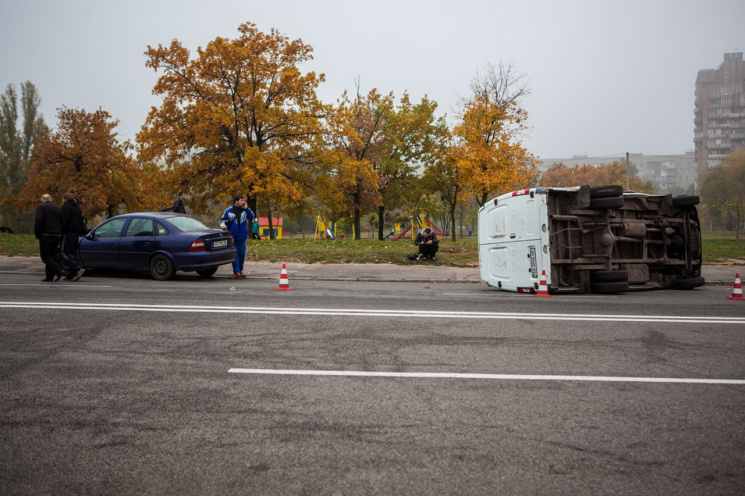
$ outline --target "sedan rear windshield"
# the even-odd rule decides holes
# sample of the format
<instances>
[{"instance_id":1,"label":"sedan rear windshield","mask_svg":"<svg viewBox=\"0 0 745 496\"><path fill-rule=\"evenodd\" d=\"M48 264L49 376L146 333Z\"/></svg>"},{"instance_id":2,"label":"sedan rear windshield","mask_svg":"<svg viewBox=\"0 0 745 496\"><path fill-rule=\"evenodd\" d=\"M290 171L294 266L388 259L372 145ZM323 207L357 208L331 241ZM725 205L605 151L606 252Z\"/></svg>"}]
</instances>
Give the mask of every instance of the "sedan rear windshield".
<instances>
[{"instance_id":1,"label":"sedan rear windshield","mask_svg":"<svg viewBox=\"0 0 745 496\"><path fill-rule=\"evenodd\" d=\"M166 220L172 225L182 232L189 232L198 231L209 230L211 229L198 220L190 217L175 216L173 217L168 217Z\"/></svg>"}]
</instances>

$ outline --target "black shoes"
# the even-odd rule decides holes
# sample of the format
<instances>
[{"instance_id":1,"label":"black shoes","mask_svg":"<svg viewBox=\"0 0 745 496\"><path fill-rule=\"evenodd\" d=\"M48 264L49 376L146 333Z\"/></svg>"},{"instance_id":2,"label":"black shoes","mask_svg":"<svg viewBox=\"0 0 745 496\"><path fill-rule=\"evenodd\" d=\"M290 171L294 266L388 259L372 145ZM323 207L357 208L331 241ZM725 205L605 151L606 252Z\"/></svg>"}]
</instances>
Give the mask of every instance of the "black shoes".
<instances>
[{"instance_id":1,"label":"black shoes","mask_svg":"<svg viewBox=\"0 0 745 496\"><path fill-rule=\"evenodd\" d=\"M85 271L86 270L82 268L78 270L74 276L68 276L67 275L66 280L71 281L77 281L81 278Z\"/></svg>"}]
</instances>

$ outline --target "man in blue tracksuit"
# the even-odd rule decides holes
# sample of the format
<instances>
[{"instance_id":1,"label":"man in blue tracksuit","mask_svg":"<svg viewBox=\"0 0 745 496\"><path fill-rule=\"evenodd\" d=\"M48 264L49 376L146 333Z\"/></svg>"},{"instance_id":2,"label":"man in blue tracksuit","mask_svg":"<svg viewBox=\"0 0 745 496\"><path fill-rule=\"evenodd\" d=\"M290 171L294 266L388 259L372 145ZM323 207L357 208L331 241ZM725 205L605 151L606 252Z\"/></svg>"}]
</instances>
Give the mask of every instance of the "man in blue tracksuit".
<instances>
[{"instance_id":1,"label":"man in blue tracksuit","mask_svg":"<svg viewBox=\"0 0 745 496\"><path fill-rule=\"evenodd\" d=\"M246 241L249 237L250 227L254 217L253 212L248 208L244 196L237 194L234 198L234 204L225 211L221 220L221 228L230 230L233 236L237 251L233 266L234 274L229 278L234 279L246 277L243 272L244 264L246 253Z\"/></svg>"}]
</instances>

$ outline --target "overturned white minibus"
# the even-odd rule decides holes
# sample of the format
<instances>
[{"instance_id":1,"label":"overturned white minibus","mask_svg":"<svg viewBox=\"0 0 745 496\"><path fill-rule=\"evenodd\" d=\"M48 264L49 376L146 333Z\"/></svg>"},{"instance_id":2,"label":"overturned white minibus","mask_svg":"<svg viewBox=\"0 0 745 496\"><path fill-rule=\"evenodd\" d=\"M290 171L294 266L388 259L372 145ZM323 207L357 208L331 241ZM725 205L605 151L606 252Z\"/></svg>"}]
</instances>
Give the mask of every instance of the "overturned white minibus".
<instances>
[{"instance_id":1,"label":"overturned white minibus","mask_svg":"<svg viewBox=\"0 0 745 496\"><path fill-rule=\"evenodd\" d=\"M621 186L581 187L567 188L535 188L508 193L490 201L479 210L478 219L479 260L481 277L489 286L510 291L534 293L538 290L541 276L544 270L549 293L571 292L614 293L632 290L662 288L691 289L705 284L701 272L701 235L697 209L699 198L694 196L649 195L623 191Z\"/></svg>"}]
</instances>

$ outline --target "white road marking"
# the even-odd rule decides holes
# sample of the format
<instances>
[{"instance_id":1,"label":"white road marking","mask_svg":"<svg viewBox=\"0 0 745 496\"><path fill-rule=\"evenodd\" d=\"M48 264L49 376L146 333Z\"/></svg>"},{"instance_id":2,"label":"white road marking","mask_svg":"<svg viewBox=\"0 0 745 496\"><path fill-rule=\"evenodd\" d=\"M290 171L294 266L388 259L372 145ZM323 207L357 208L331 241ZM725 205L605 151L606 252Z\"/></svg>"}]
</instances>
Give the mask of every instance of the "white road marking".
<instances>
[{"instance_id":1,"label":"white road marking","mask_svg":"<svg viewBox=\"0 0 745 496\"><path fill-rule=\"evenodd\" d=\"M569 294L561 296L573 299L571 300L580 299L596 299L601 298L605 301L613 299L619 299L619 297L607 294L599 295L592 295ZM449 296L481 297L490 298L494 298L494 293L488 293L484 294L480 293L442 293L442 295ZM508 292L504 291L499 294L499 298L512 298L525 300L526 294ZM422 294L429 294L427 293L419 293Z\"/></svg>"},{"instance_id":2,"label":"white road marking","mask_svg":"<svg viewBox=\"0 0 745 496\"><path fill-rule=\"evenodd\" d=\"M29 283L25 284L17 283L0 283L0 286L9 286L32 287L61 288L65 288L74 287L77 289L82 288L110 288L113 286L107 285L95 285L79 282L75 282L73 287L68 283L63 283L59 281L57 283L47 283L39 284Z\"/></svg>"},{"instance_id":3,"label":"white road marking","mask_svg":"<svg viewBox=\"0 0 745 496\"><path fill-rule=\"evenodd\" d=\"M393 372L343 371L325 370L290 370L268 369L254 369L232 368L227 373L261 375L327 376L390 378L421 378L444 379L473 379L508 380L559 381L608 382L641 383L662 383L724 385L745 385L745 380L718 379L676 378L629 377L595 376L532 375L494 374L460 373Z\"/></svg>"},{"instance_id":4,"label":"white road marking","mask_svg":"<svg viewBox=\"0 0 745 496\"><path fill-rule=\"evenodd\" d=\"M626 322L716 324L726 324L745 325L745 317L714 317L646 315L579 314L529 313L501 312L470 312L448 311L410 310L342 309L324 308L256 307L214 306L184 305L113 304L109 303L59 303L37 302L0 302L0 308L17 309L36 309L155 312L186 313L255 314L280 315L314 315L328 317L336 316L369 317L396 317L460 319L529 320L565 321Z\"/></svg>"}]
</instances>

